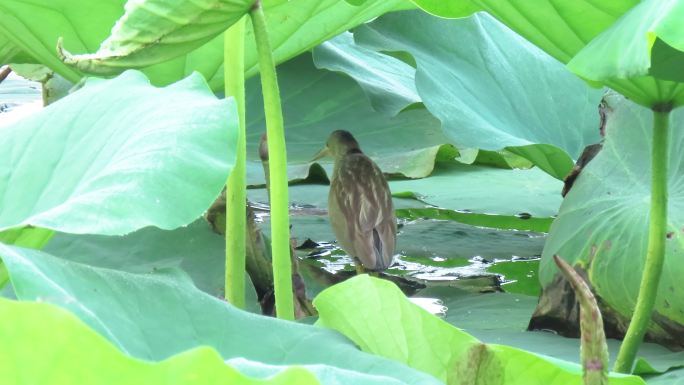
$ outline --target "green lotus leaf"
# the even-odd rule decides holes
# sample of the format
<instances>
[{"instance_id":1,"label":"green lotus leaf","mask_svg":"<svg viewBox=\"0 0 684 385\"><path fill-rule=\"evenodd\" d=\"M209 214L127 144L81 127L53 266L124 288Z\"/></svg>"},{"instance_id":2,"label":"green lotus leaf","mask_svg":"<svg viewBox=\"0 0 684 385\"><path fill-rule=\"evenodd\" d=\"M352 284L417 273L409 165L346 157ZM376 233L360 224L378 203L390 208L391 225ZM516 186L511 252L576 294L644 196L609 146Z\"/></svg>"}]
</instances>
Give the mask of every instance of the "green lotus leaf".
<instances>
[{"instance_id":1,"label":"green lotus leaf","mask_svg":"<svg viewBox=\"0 0 684 385\"><path fill-rule=\"evenodd\" d=\"M363 350L394 359L431 374L448 384L476 383L499 384L507 385L540 383L549 384L582 384L581 367L574 363L553 359L508 346L484 343L465 332L447 323L410 302L395 285L390 282L361 275L325 290L313 301L319 312L319 325L338 330L358 344ZM608 384L646 384L640 377L612 374Z\"/></svg>"},{"instance_id":2,"label":"green lotus leaf","mask_svg":"<svg viewBox=\"0 0 684 385\"><path fill-rule=\"evenodd\" d=\"M0 242L22 247L40 249L46 244L47 244L54 234L54 231L46 229L29 226L14 228L0 232Z\"/></svg>"},{"instance_id":3,"label":"green lotus leaf","mask_svg":"<svg viewBox=\"0 0 684 385\"><path fill-rule=\"evenodd\" d=\"M264 2L266 16L269 24L268 31L276 63L282 63L308 50L341 33L375 18L385 13L397 10L415 8L410 2L405 0L368 0L358 5L351 5L344 1L334 0L300 0L296 1L268 0ZM251 76L258 72L256 47L252 29L248 27L246 33L245 61L246 75Z\"/></svg>"},{"instance_id":4,"label":"green lotus leaf","mask_svg":"<svg viewBox=\"0 0 684 385\"><path fill-rule=\"evenodd\" d=\"M446 287L429 287L416 293L414 297L439 299L447 309L444 319L451 324L462 329L487 343L505 344L546 356L568 361L579 362L580 338L567 338L550 331L527 331L530 317L538 301L537 296L502 293L479 294ZM663 376L647 378L649 383L658 378L671 378L672 368L681 367L684 362L684 352L673 352L662 346L652 343L643 343L640 347L634 373L642 375L668 373ZM611 360L617 356L621 341L607 339ZM509 285L503 285L505 291ZM522 262L510 262L514 264ZM494 267L499 266L498 262Z\"/></svg>"},{"instance_id":5,"label":"green lotus leaf","mask_svg":"<svg viewBox=\"0 0 684 385\"><path fill-rule=\"evenodd\" d=\"M487 11L526 39L539 47L563 63L567 63L591 41L609 28L634 7L646 11L638 16L633 16L629 26L620 27L616 25L615 29L620 29L632 34L624 38L622 43L630 50L639 45L652 44L654 39L645 40L643 35L635 37L633 33L648 30L648 23L641 23L641 15L646 20L668 7L678 10L681 6L677 1L668 3L667 7L660 7L661 3L657 0L644 2L638 7L639 0L617 0L601 3L599 7L593 0L582 0L563 2L547 0L531 2L519 1L471 0L461 1L451 0L443 2L431 0L415 0L414 2L427 10L444 17L463 17L480 10ZM655 78L676 79L682 74L678 66L682 59L681 54L674 46L681 44L679 26L674 22L665 28L664 34L673 39L668 42L656 40L652 58L653 65L650 74L655 76L642 76L625 79L606 80L604 84L618 91L638 103L649 107L656 102L671 101L678 105L684 103L684 86ZM594 50L586 59L600 67L608 52L615 54L623 54L628 51L610 47L609 51ZM642 58L651 51L624 55L626 62L633 62L637 57ZM586 73L591 73L593 69L585 66ZM671 20L679 20L675 16Z\"/></svg>"},{"instance_id":6,"label":"green lotus leaf","mask_svg":"<svg viewBox=\"0 0 684 385\"><path fill-rule=\"evenodd\" d=\"M304 54L278 67L280 92L282 100L288 156L288 174L290 180L307 178L312 166L311 160L325 144L330 133L337 129L344 129L353 133L360 144L363 151L376 160L384 172L414 178L424 177L432 172L440 151L447 152L454 158L458 153L441 131L439 121L423 108L410 109L394 117L388 117L374 110L363 91L352 79L338 73L316 69L309 54ZM261 135L265 130L265 126L260 82L258 78L252 78L246 83L247 117L247 155L248 165L247 184L264 184L263 170L257 151ZM331 176L332 159L320 162Z\"/></svg>"},{"instance_id":7,"label":"green lotus leaf","mask_svg":"<svg viewBox=\"0 0 684 385\"><path fill-rule=\"evenodd\" d=\"M449 18L458 18L468 16L475 12L480 11L479 2L466 0L465 1L447 0L448 1L440 0L410 0L422 9L427 12L437 16Z\"/></svg>"},{"instance_id":8,"label":"green lotus leaf","mask_svg":"<svg viewBox=\"0 0 684 385\"><path fill-rule=\"evenodd\" d=\"M147 227L123 236L90 235L57 233L42 249L46 252L73 261L93 266L141 274L152 273L158 270L172 268L180 268L191 277L196 287L209 294L220 298L224 298L225 238L214 232L203 217L190 224L173 230L162 230L155 227ZM260 313L262 309L257 305L256 293L251 281L246 279L247 310Z\"/></svg>"},{"instance_id":9,"label":"green lotus leaf","mask_svg":"<svg viewBox=\"0 0 684 385\"><path fill-rule=\"evenodd\" d=\"M146 0L134 2L127 2L124 8L125 12L112 28L111 33L101 44L97 52L91 54L73 55L63 49L60 42L58 48L60 57L65 63L76 66L80 71L101 75L111 75L116 74L127 68L139 68L163 62L200 47L225 30L249 12L253 4L253 0Z\"/></svg>"},{"instance_id":10,"label":"green lotus leaf","mask_svg":"<svg viewBox=\"0 0 684 385\"><path fill-rule=\"evenodd\" d=\"M0 369L5 377L3 382L8 385L30 384L37 383L54 385L79 383L104 384L157 384L161 385L220 384L250 385L265 384L281 385L290 384L316 385L320 384L315 375L304 368L292 367L280 371L267 380L250 377L225 364L215 350L205 347L200 347L178 354L155 364L127 356L67 311L50 304L18 302L0 298L0 315L4 321L0 324L0 336L5 347L0 354Z\"/></svg>"},{"instance_id":11,"label":"green lotus leaf","mask_svg":"<svg viewBox=\"0 0 684 385\"><path fill-rule=\"evenodd\" d=\"M17 58L15 62L38 62L48 66L72 82L76 82L83 76L82 72L63 63L59 58L55 48L59 37L63 37L65 49L76 54L96 52L101 43L109 36L112 28L124 14L125 0L105 0L79 3L68 0L7 0L0 3L0 47L4 47L1 36L5 36L13 51L21 50L36 59L25 56ZM266 0L264 5L269 24L269 33L274 49L274 59L279 63L295 56L346 30L391 10L411 7L410 3L403 0L380 0L368 1L357 7L338 0L310 0L293 2ZM177 47L187 48L193 46L193 36L181 36L177 45L166 46L173 52L163 54L168 61L147 67L143 70L155 85L166 85L182 79L196 70L208 78L213 90L223 90L223 37L220 33L203 45L189 52L174 51ZM246 67L249 77L257 73L257 56L250 25L246 42ZM149 14L131 22L146 24ZM139 51L138 56L149 62L145 52ZM170 27L175 21L166 19L165 25Z\"/></svg>"},{"instance_id":12,"label":"green lotus leaf","mask_svg":"<svg viewBox=\"0 0 684 385\"><path fill-rule=\"evenodd\" d=\"M570 69L579 75L590 80L601 81L650 75L679 82L684 81L684 75L681 70L684 56L684 28L681 23L684 13L684 1L672 1L666 3L650 0L642 2L631 9L613 25L595 38L567 64ZM682 87L669 87L657 95L653 95L653 102L667 102L676 97L682 103Z\"/></svg>"},{"instance_id":13,"label":"green lotus leaf","mask_svg":"<svg viewBox=\"0 0 684 385\"><path fill-rule=\"evenodd\" d=\"M449 18L457 18L469 16L478 11L485 11L491 14L515 31L560 61L566 63L591 40L609 27L628 10L640 2L637 0L618 0L602 3L599 8L593 0L578 0L570 2L559 2L551 0L503 2L495 0L411 0L419 7L438 16Z\"/></svg>"},{"instance_id":14,"label":"green lotus leaf","mask_svg":"<svg viewBox=\"0 0 684 385\"><path fill-rule=\"evenodd\" d=\"M11 125L0 126L0 152L6 154L0 161L0 195L5 203L0 206L0 230L29 225L73 233L120 235L151 225L166 229L172 229L190 223L204 212L220 192L234 161L237 118L234 102L216 98L198 74L164 88L153 88L140 72L129 71L112 80L90 82L83 88L31 116Z\"/></svg>"},{"instance_id":15,"label":"green lotus leaf","mask_svg":"<svg viewBox=\"0 0 684 385\"><path fill-rule=\"evenodd\" d=\"M584 170L561 206L558 216L551 228L540 267L540 279L543 286L548 286L556 273L552 260L552 255L557 254L573 265L582 267L586 272L596 294L606 304L625 317L631 316L636 300L646 253L649 215L651 170L652 112L623 99L612 103L613 111L608 115L604 148ZM666 254L653 316L655 322L650 325L651 332L658 332L661 323L669 323L665 330L684 326L684 296L679 282L684 272L682 260L684 240L682 225L684 219L683 186L684 154L682 150L684 113L677 110L672 113L668 175L669 202L667 228Z\"/></svg>"},{"instance_id":16,"label":"green lotus leaf","mask_svg":"<svg viewBox=\"0 0 684 385\"><path fill-rule=\"evenodd\" d=\"M69 310L126 354L139 359L159 361L199 346L207 345L215 349L224 359L241 358L270 365L328 365L356 372L354 376L358 378L363 374L373 375L358 383L378 384L378 379L397 380L403 384L439 384L435 379L397 363L361 352L345 338L328 330L249 313L233 307L225 302L194 287L190 278L178 269L166 269L153 273L137 274L91 266L58 258L44 252L0 244L0 255L7 266L16 295L21 300L38 300L51 303Z\"/></svg>"},{"instance_id":17,"label":"green lotus leaf","mask_svg":"<svg viewBox=\"0 0 684 385\"><path fill-rule=\"evenodd\" d=\"M379 53L355 44L351 33L344 33L334 38L329 40L318 46L313 51L315 64L319 68L346 73L356 80L370 98L373 108L378 111L393 116L409 105L421 101L415 86L415 69L409 65L390 56Z\"/></svg>"},{"instance_id":18,"label":"green lotus leaf","mask_svg":"<svg viewBox=\"0 0 684 385\"><path fill-rule=\"evenodd\" d=\"M448 164L437 168L429 178L414 180L402 180L390 181L390 187L394 193L405 192L412 192L424 203L436 207L475 213L511 216L522 214L526 217L548 218L556 214L562 200L560 193L563 184L537 168L526 170L507 170L475 165ZM425 207L425 205L409 204L396 206L399 208L410 208ZM482 199L483 196L496 197L493 199Z\"/></svg>"},{"instance_id":19,"label":"green lotus leaf","mask_svg":"<svg viewBox=\"0 0 684 385\"><path fill-rule=\"evenodd\" d=\"M464 146L489 150L507 149L526 158L551 175L559 179L564 178L586 145L599 142L599 121L598 106L602 93L587 86L556 61L486 14L478 14L466 19L452 20L436 18L417 11L406 11L386 15L355 30L355 37L360 44L382 51L408 51L417 61L416 83L419 94L428 110L442 121L444 131L452 140Z\"/></svg>"},{"instance_id":20,"label":"green lotus leaf","mask_svg":"<svg viewBox=\"0 0 684 385\"><path fill-rule=\"evenodd\" d=\"M333 366L323 365L318 365L297 365L298 368L306 369L315 374L315 377L319 380L321 384L339 384L343 381L350 384L375 385L403 385L407 382L384 376L370 375L349 370L337 368ZM228 359L226 363L236 368L247 375L258 378L269 379L273 376L290 369L290 367L279 365L271 365L253 361L246 360L242 358ZM289 384L300 384L297 382L293 382Z\"/></svg>"},{"instance_id":21,"label":"green lotus leaf","mask_svg":"<svg viewBox=\"0 0 684 385\"><path fill-rule=\"evenodd\" d=\"M4 34L0 33L0 65L3 65L15 62L18 60L23 62L26 61L30 61L30 58L25 55L18 46L11 42Z\"/></svg>"},{"instance_id":22,"label":"green lotus leaf","mask_svg":"<svg viewBox=\"0 0 684 385\"><path fill-rule=\"evenodd\" d=\"M32 62L36 61L51 68L73 82L77 82L81 76L79 72L61 62L57 55L56 46L59 36L64 38L66 48L80 52L97 49L98 45L107 37L116 20L123 14L124 0L105 0L94 2L81 2L77 3L66 0L42 0L36 1L16 0L4 1L0 5L0 34L4 35L11 43L34 58ZM185 76L179 76L174 80L178 80Z\"/></svg>"}]
</instances>

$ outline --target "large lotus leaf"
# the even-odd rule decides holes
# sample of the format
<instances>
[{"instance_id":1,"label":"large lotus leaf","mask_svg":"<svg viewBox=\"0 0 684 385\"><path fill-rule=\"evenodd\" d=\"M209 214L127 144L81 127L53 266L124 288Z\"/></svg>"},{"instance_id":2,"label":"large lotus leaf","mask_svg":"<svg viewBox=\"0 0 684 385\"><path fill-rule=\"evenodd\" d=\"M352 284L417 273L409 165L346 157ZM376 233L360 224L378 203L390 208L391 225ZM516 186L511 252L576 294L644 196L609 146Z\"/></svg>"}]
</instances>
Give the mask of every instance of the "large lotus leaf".
<instances>
[{"instance_id":1,"label":"large lotus leaf","mask_svg":"<svg viewBox=\"0 0 684 385\"><path fill-rule=\"evenodd\" d=\"M458 18L468 16L475 12L481 10L478 3L479 2L466 0L465 1L423 0L410 0L426 12L442 17L451 18Z\"/></svg>"},{"instance_id":2,"label":"large lotus leaf","mask_svg":"<svg viewBox=\"0 0 684 385\"><path fill-rule=\"evenodd\" d=\"M681 21L684 16L684 1L673 1L665 2L654 0L640 2L607 30L593 40L568 63L568 67L582 77L596 81L651 75L674 81L684 81L684 75L681 70L684 57L684 30ZM682 90L671 87L659 95L652 95L660 99L653 102L667 102L674 96L673 91L678 93Z\"/></svg>"},{"instance_id":3,"label":"large lotus leaf","mask_svg":"<svg viewBox=\"0 0 684 385\"><path fill-rule=\"evenodd\" d=\"M362 90L352 79L338 73L314 68L310 54L304 54L278 67L280 89L283 105L290 179L303 179L309 174L310 161L325 144L330 133L337 129L344 129L353 133L364 151L376 160L384 172L403 175L411 178L423 177L431 173L440 148L450 140L442 134L439 121L423 108L412 109L390 118L375 111ZM253 78L248 81L246 87L247 113L247 127L248 184L264 184L264 176L257 150L260 138L265 129L262 94L259 79ZM329 171L332 167L331 159L322 162Z\"/></svg>"},{"instance_id":4,"label":"large lotus leaf","mask_svg":"<svg viewBox=\"0 0 684 385\"><path fill-rule=\"evenodd\" d=\"M95 49L108 35L114 23L123 13L124 0L105 0L94 2L80 2L76 3L68 0L41 0L37 1L19 0L7 0L0 3L0 33L4 34L10 42L31 55L37 61L53 69L69 80L76 82L81 77L78 72L62 63L57 56L56 45L58 37L64 37L67 47L74 50Z\"/></svg>"},{"instance_id":5,"label":"large lotus leaf","mask_svg":"<svg viewBox=\"0 0 684 385\"><path fill-rule=\"evenodd\" d=\"M292 367L269 365L240 358L228 360L225 364L217 352L207 347L196 348L171 357L159 363L151 363L128 357L74 316L64 310L49 304L18 302L0 299L0 314L4 321L0 326L0 335L3 339L4 348L0 354L0 368L6 378L3 384L48 384L52 385L80 383L115 384L151 384L170 385L191 384L280 385L293 384L312 385L334 383L333 379L347 383L376 385L387 384L397 385L406 384L400 380L379 376L374 376L324 365L309 365Z\"/></svg>"},{"instance_id":6,"label":"large lotus leaf","mask_svg":"<svg viewBox=\"0 0 684 385\"><path fill-rule=\"evenodd\" d=\"M197 287L208 294L222 298L224 297L225 241L223 237L213 231L202 217L189 225L172 230L163 230L153 227L147 227L123 236L88 235L57 233L42 250L48 253L61 256L65 259L94 266L136 273L152 273L160 269L177 267L183 270L190 276ZM246 279L247 309L254 312L261 312L261 308L257 305L256 293L251 281ZM15 245L25 247L21 243Z\"/></svg>"},{"instance_id":7,"label":"large lotus leaf","mask_svg":"<svg viewBox=\"0 0 684 385\"><path fill-rule=\"evenodd\" d=\"M476 226L501 229L517 230L539 232L548 232L553 219L552 217L529 217L525 215L496 215L446 209L433 207L429 204L428 207L409 207L416 205L416 202L411 202L401 201L402 205L395 209L396 217L408 220L423 219L430 219L454 221L469 225Z\"/></svg>"},{"instance_id":8,"label":"large lotus leaf","mask_svg":"<svg viewBox=\"0 0 684 385\"><path fill-rule=\"evenodd\" d=\"M29 226L24 227L14 228L0 232L0 242L7 244L10 244L23 247L40 249L51 239L54 234L54 231L46 229Z\"/></svg>"},{"instance_id":9,"label":"large lotus leaf","mask_svg":"<svg viewBox=\"0 0 684 385\"><path fill-rule=\"evenodd\" d=\"M334 0L305 0L291 1L275 0L265 2L265 11L268 23L269 35L276 63L281 63L306 51L341 33L391 11L414 8L410 2L405 0L368 0L359 5L351 5L344 1ZM248 27L246 33L245 62L246 73L250 76L258 72L257 63L257 53L252 28Z\"/></svg>"},{"instance_id":10,"label":"large lotus leaf","mask_svg":"<svg viewBox=\"0 0 684 385\"><path fill-rule=\"evenodd\" d=\"M483 343L467 333L449 324L411 303L393 283L361 275L325 290L315 299L314 304L319 311L319 324L338 330L356 342L363 350L394 359L432 374L449 384L475 383L500 384L582 384L581 367L576 364L552 359L507 346ZM645 384L641 378L634 376L611 375L609 384Z\"/></svg>"},{"instance_id":11,"label":"large lotus leaf","mask_svg":"<svg viewBox=\"0 0 684 385\"><path fill-rule=\"evenodd\" d=\"M542 286L548 285L556 273L551 257L558 254L573 265L578 265L585 269L596 293L603 301L627 318L631 315L636 300L646 253L649 213L651 170L650 153L652 138L652 117L650 111L624 100L615 102L606 124L606 140L602 152L585 168L561 206L558 218L554 221L544 251L540 271ZM668 219L668 235L665 261L654 312L654 319L664 319L679 325L684 324L684 297L680 281L684 273L682 258L684 207L683 175L684 159L683 142L684 113L676 110L672 113L668 172L669 194Z\"/></svg>"},{"instance_id":12,"label":"large lotus leaf","mask_svg":"<svg viewBox=\"0 0 684 385\"><path fill-rule=\"evenodd\" d=\"M239 357L272 365L308 365L323 364L384 377L399 379L408 384L438 384L436 380L400 364L360 352L347 340L338 334L327 330L249 313L237 309L222 301L195 288L190 279L178 270L162 271L152 274L136 274L90 266L54 257L44 252L13 247L0 244L0 254L8 268L17 298L24 300L40 300L67 308L126 353L134 357L149 360L160 360L201 345L208 345L217 350L224 359Z\"/></svg>"},{"instance_id":13,"label":"large lotus leaf","mask_svg":"<svg viewBox=\"0 0 684 385\"><path fill-rule=\"evenodd\" d=\"M54 231L48 229L38 228L30 226L25 226L6 230L0 232L0 243L18 246L22 247L40 249L47 244L54 235ZM4 289L9 278L8 272L2 261L0 259L0 288Z\"/></svg>"},{"instance_id":14,"label":"large lotus leaf","mask_svg":"<svg viewBox=\"0 0 684 385\"><path fill-rule=\"evenodd\" d=\"M401 385L406 383L400 380L383 376L376 376L338 368L326 365L298 365L298 367L304 368L316 374L315 375L322 384L354 384L377 385ZM274 375L289 369L287 366L275 365L270 365L247 360L240 358L226 360L226 363L236 368L242 372L252 377L268 379ZM297 381L288 384L298 384Z\"/></svg>"},{"instance_id":15,"label":"large lotus leaf","mask_svg":"<svg viewBox=\"0 0 684 385\"><path fill-rule=\"evenodd\" d=\"M314 374L303 368L284 368L265 381L257 376L251 377L224 363L220 356L212 349L203 347L184 352L158 363L151 363L126 356L107 341L68 312L48 304L18 302L0 299L0 313L4 321L0 326L0 331L5 347L0 354L0 367L5 377L4 384L49 384L54 385L80 383L115 384L161 384L165 385L222 384L250 385L267 384L282 385L294 383L309 385L316 385L320 383Z\"/></svg>"},{"instance_id":16,"label":"large lotus leaf","mask_svg":"<svg viewBox=\"0 0 684 385\"><path fill-rule=\"evenodd\" d=\"M128 357L70 313L53 305L41 303L27 303L0 299L0 316L4 320L0 325L0 334L4 347L0 353L0 368L5 378L2 383L9 385L32 384L66 385L75 383L106 384L157 384L161 385L220 384L250 385L267 384L280 385L291 384L316 385L320 383L314 374L303 368L284 368L266 381L256 376L248 376L225 364L215 350L203 347L184 352L155 364Z\"/></svg>"},{"instance_id":17,"label":"large lotus leaf","mask_svg":"<svg viewBox=\"0 0 684 385\"><path fill-rule=\"evenodd\" d=\"M598 106L602 92L590 88L556 61L488 15L478 14L466 19L452 20L436 18L417 11L406 11L386 15L370 24L358 28L355 33L358 41L377 50L394 51L406 51L415 57L417 64L416 82L419 94L428 109L442 121L445 132L452 140L465 146L490 150L507 148L528 159L559 180L566 176L586 145L600 141Z\"/></svg>"},{"instance_id":18,"label":"large lotus leaf","mask_svg":"<svg viewBox=\"0 0 684 385\"><path fill-rule=\"evenodd\" d=\"M33 56L39 62L48 66L66 78L75 82L82 76L81 72L59 61L55 47L59 37L63 37L65 49L75 53L96 52L101 42L108 37L113 26L124 13L125 0L102 0L95 2L74 2L70 0L7 0L0 3L0 36L6 35L8 41ZM272 22L268 25L276 62L282 62L346 30L393 9L404 8L411 5L403 0L373 0L356 7L339 0L307 0L292 2L265 0L264 4L267 17ZM147 67L144 71L155 85L170 84L188 75L194 70L201 72L210 82L213 89L220 90L223 86L223 35L218 35L199 48L163 63ZM250 76L257 73L257 56L251 31L248 27L246 54L246 67ZM31 58L23 56L21 62Z\"/></svg>"},{"instance_id":19,"label":"large lotus leaf","mask_svg":"<svg viewBox=\"0 0 684 385\"><path fill-rule=\"evenodd\" d=\"M73 233L124 234L149 225L170 229L189 223L198 217L219 194L234 161L237 120L234 101L217 99L198 74L165 88L153 88L141 73L130 71L113 80L93 82L39 112L12 125L0 127L0 153L5 154L0 161L0 198L0 229L31 225Z\"/></svg>"},{"instance_id":20,"label":"large lotus leaf","mask_svg":"<svg viewBox=\"0 0 684 385\"><path fill-rule=\"evenodd\" d=\"M527 331L530 317L538 301L537 297L504 293L479 294L445 287L429 287L416 293L414 297L439 299L447 309L445 319L449 323L462 329L470 334L487 343L505 344L536 353L568 361L579 362L580 340L576 338L567 338L549 331ZM659 345L651 343L645 343L640 346L634 374L656 374L665 372L672 368L681 366L684 362L684 352L673 352ZM607 341L611 359L616 358L621 341L609 338Z\"/></svg>"},{"instance_id":21,"label":"large lotus leaf","mask_svg":"<svg viewBox=\"0 0 684 385\"><path fill-rule=\"evenodd\" d=\"M106 39L115 23L124 13L125 0L100 0L96 2L75 2L67 0L7 0L0 3L0 32L4 32L11 42L36 58L30 62L37 61L49 67L70 81L76 82L84 75L76 69L63 63L58 57L56 47L58 38L63 37L65 48L73 52L95 52L101 42ZM144 71L154 85L166 85L186 77L195 70L209 78L217 72L223 60L223 38L220 36L188 54L163 63L147 67ZM222 86L221 82L211 85L216 89ZM21 63L26 62L16 58L15 62ZM206 58L216 58L211 61Z\"/></svg>"},{"instance_id":22,"label":"large lotus leaf","mask_svg":"<svg viewBox=\"0 0 684 385\"><path fill-rule=\"evenodd\" d=\"M638 3L638 0L615 0L599 4L592 0L580 0L564 2L553 0L546 0L530 2L521 1L473 0L449 0L443 3L435 0L412 0L417 4L429 11L445 17L464 17L482 9L493 15L522 36L562 62L567 63L593 39L613 25L624 14ZM663 90L677 104L684 103L684 86L657 79L651 76L643 76L627 79L616 79L604 81L606 85L620 92L636 102L646 105L652 105L654 100L662 100ZM653 52L657 56L653 57L654 69L665 69L665 71L656 71L653 75L666 78L674 78L672 70L677 71L681 54L661 41ZM598 51L591 57L599 63L605 58L606 52ZM661 2L656 0L649 3L660 9ZM628 43L645 44L634 40L632 34ZM624 57L629 61L633 61L631 53ZM679 36L673 32L667 31L668 36ZM638 25L637 30L642 29L643 25ZM676 59L672 64L668 61L672 59ZM636 55L643 57L643 52ZM668 6L675 3L669 1Z\"/></svg>"},{"instance_id":23,"label":"large lotus leaf","mask_svg":"<svg viewBox=\"0 0 684 385\"><path fill-rule=\"evenodd\" d=\"M17 59L25 61L28 59L23 53L20 48L10 41L4 34L0 33L0 66L10 63L15 62Z\"/></svg>"},{"instance_id":24,"label":"large lotus leaf","mask_svg":"<svg viewBox=\"0 0 684 385\"><path fill-rule=\"evenodd\" d=\"M554 0L542 0L533 2L517 1L502 2L495 0L410 0L422 9L442 17L457 18L469 16L478 11L487 11L542 49L562 62L567 62L592 39L610 26L623 14L640 1L638 0L615 0L603 3L599 6L592 0L578 0L570 2L561 2Z\"/></svg>"},{"instance_id":25,"label":"large lotus leaf","mask_svg":"<svg viewBox=\"0 0 684 385\"><path fill-rule=\"evenodd\" d=\"M474 165L449 164L436 169L430 177L425 179L389 181L393 193L412 192L423 202L437 207L478 213L511 216L525 213L535 217L546 218L556 215L562 200L559 192L563 184L536 168L525 170L506 170ZM422 206L414 204L408 206L398 206L402 208Z\"/></svg>"},{"instance_id":26,"label":"large lotus leaf","mask_svg":"<svg viewBox=\"0 0 684 385\"><path fill-rule=\"evenodd\" d=\"M374 109L392 116L398 113L407 106L421 101L415 86L415 69L409 65L391 56L385 55L363 47L354 43L352 34L347 32L325 42L313 50L314 60L318 68L323 68L333 71L339 71L347 74L354 78L369 96Z\"/></svg>"},{"instance_id":27,"label":"large lotus leaf","mask_svg":"<svg viewBox=\"0 0 684 385\"><path fill-rule=\"evenodd\" d=\"M661 376L649 377L647 379L647 385L680 385L684 384L684 367L676 370L669 372Z\"/></svg>"},{"instance_id":28,"label":"large lotus leaf","mask_svg":"<svg viewBox=\"0 0 684 385\"><path fill-rule=\"evenodd\" d=\"M253 6L254 0L143 0L141 1L127 2L124 8L125 12L112 28L111 33L101 44L96 53L73 56L59 47L60 55L66 64L72 64L82 71L95 74L108 75L115 74L126 68L139 68L163 62L196 49L224 31L247 13Z\"/></svg>"}]
</instances>

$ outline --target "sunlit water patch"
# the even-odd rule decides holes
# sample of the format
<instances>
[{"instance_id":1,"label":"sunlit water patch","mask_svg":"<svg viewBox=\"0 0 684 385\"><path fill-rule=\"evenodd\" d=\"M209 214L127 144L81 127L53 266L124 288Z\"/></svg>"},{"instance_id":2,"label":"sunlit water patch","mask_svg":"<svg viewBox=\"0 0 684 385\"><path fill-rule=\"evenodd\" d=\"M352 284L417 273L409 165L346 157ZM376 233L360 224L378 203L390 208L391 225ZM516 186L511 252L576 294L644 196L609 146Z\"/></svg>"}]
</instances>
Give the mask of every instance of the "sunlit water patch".
<instances>
[{"instance_id":1,"label":"sunlit water patch","mask_svg":"<svg viewBox=\"0 0 684 385\"><path fill-rule=\"evenodd\" d=\"M42 98L41 83L30 81L20 77L11 71L8 76L0 83L0 125L6 125L15 122L42 109ZM1 72L7 67L0 67Z\"/></svg>"}]
</instances>

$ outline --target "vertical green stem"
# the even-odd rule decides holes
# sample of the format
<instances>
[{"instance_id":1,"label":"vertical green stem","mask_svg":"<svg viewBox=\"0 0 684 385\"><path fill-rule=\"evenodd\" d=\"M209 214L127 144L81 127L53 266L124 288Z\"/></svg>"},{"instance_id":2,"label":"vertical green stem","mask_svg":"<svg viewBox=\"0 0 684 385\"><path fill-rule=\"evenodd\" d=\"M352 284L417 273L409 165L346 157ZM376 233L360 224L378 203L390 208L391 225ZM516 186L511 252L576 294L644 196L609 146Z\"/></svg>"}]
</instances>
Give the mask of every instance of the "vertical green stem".
<instances>
[{"instance_id":1,"label":"vertical green stem","mask_svg":"<svg viewBox=\"0 0 684 385\"><path fill-rule=\"evenodd\" d=\"M244 61L245 18L244 16L224 33L224 71L225 93L226 97L234 97L237 104L239 119L239 124L237 146L237 157L235 166L228 179L226 187L226 252L225 285L226 299L232 304L243 309L245 305L245 255L246 251L245 240L246 216L246 137L245 110Z\"/></svg>"},{"instance_id":2,"label":"vertical green stem","mask_svg":"<svg viewBox=\"0 0 684 385\"><path fill-rule=\"evenodd\" d=\"M268 140L268 147L270 170L269 178L270 182L271 224L272 250L273 270L276 311L278 318L294 320L294 311L289 236L287 163L283 119L277 77L266 26L266 20L259 0L257 0L250 14L252 20L258 55Z\"/></svg>"},{"instance_id":3,"label":"vertical green stem","mask_svg":"<svg viewBox=\"0 0 684 385\"><path fill-rule=\"evenodd\" d=\"M668 146L668 129L670 113L670 107L666 106L662 108L654 108L653 144L652 151L652 178L649 235L647 253L641 283L634 313L617 357L614 370L623 373L631 373L637 351L648 328L655 302L664 260L666 245L667 219L667 178Z\"/></svg>"}]
</instances>

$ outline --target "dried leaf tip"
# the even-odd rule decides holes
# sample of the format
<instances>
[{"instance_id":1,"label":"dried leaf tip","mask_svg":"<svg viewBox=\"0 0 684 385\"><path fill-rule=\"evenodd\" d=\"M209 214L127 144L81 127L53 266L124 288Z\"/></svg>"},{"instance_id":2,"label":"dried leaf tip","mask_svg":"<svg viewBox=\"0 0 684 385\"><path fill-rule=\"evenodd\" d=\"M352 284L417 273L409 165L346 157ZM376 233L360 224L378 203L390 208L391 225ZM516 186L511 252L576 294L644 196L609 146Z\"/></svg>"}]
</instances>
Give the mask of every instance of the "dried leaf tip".
<instances>
[{"instance_id":1,"label":"dried leaf tip","mask_svg":"<svg viewBox=\"0 0 684 385\"><path fill-rule=\"evenodd\" d=\"M573 288L576 296L579 302L580 310L581 352L581 359L583 370L583 381L585 385L608 385L608 352L601 314L597 302L588 285L574 269L570 265L557 255L553 256L554 261Z\"/></svg>"}]
</instances>

